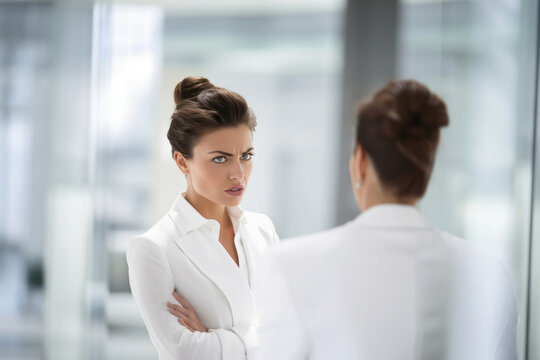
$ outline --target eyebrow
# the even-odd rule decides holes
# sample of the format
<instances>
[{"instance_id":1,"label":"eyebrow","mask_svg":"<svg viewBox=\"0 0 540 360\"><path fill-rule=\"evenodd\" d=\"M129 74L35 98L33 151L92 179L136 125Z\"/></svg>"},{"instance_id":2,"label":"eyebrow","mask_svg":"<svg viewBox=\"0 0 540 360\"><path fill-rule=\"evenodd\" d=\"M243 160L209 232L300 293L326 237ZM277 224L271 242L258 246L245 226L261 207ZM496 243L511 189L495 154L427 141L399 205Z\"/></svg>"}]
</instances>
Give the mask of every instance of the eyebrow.
<instances>
[{"instance_id":1,"label":"eyebrow","mask_svg":"<svg viewBox=\"0 0 540 360\"><path fill-rule=\"evenodd\" d=\"M207 154L217 153L227 156L233 156L233 154L225 152L219 150L213 151L212 151ZM254 150L253 146L252 148L250 148L244 152L242 153L244 154L249 152L250 151Z\"/></svg>"}]
</instances>

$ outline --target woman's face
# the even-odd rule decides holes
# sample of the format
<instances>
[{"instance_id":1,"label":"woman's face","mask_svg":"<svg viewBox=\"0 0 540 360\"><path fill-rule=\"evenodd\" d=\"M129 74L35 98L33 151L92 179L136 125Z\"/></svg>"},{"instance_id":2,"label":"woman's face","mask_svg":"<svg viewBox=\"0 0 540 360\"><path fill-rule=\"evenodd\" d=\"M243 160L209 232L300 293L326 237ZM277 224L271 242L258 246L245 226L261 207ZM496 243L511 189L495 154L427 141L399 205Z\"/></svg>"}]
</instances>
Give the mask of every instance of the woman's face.
<instances>
[{"instance_id":1,"label":"woman's face","mask_svg":"<svg viewBox=\"0 0 540 360\"><path fill-rule=\"evenodd\" d=\"M209 132L201 137L193 150L193 157L186 160L186 164L189 187L199 195L215 203L226 206L237 206L241 201L246 190L252 170L252 158L253 154L252 139L252 133L247 125L240 125L236 127L226 127Z\"/></svg>"}]
</instances>

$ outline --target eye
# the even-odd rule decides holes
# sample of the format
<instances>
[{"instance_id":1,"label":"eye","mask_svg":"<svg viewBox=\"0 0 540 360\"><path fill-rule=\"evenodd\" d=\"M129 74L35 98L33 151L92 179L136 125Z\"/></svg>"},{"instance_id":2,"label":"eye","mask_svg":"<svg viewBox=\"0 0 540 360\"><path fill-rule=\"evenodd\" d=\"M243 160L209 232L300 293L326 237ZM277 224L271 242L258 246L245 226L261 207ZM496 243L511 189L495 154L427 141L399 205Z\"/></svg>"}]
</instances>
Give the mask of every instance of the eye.
<instances>
[{"instance_id":1,"label":"eye","mask_svg":"<svg viewBox=\"0 0 540 360\"><path fill-rule=\"evenodd\" d=\"M212 159L212 161L216 163L224 163L226 161L226 157L224 156L219 156Z\"/></svg>"},{"instance_id":2,"label":"eye","mask_svg":"<svg viewBox=\"0 0 540 360\"><path fill-rule=\"evenodd\" d=\"M251 159L253 155L252 153L246 153L242 155L240 159L243 160L251 160Z\"/></svg>"}]
</instances>

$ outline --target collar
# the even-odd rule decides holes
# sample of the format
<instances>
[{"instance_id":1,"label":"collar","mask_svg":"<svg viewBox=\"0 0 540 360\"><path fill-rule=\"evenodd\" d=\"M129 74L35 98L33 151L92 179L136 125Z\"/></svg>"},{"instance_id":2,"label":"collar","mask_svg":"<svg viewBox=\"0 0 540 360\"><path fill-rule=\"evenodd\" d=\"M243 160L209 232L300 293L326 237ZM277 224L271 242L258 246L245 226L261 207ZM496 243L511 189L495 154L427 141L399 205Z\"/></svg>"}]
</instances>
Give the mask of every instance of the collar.
<instances>
[{"instance_id":1,"label":"collar","mask_svg":"<svg viewBox=\"0 0 540 360\"><path fill-rule=\"evenodd\" d=\"M381 204L370 207L351 222L364 226L373 227L408 227L431 228L431 226L415 206L399 204Z\"/></svg>"},{"instance_id":2,"label":"collar","mask_svg":"<svg viewBox=\"0 0 540 360\"><path fill-rule=\"evenodd\" d=\"M181 192L171 207L168 214L176 224L178 230L182 236L205 225L218 222L216 220L204 218L184 197L185 192ZM246 221L246 212L239 207L226 207L227 211L236 230L239 223Z\"/></svg>"}]
</instances>

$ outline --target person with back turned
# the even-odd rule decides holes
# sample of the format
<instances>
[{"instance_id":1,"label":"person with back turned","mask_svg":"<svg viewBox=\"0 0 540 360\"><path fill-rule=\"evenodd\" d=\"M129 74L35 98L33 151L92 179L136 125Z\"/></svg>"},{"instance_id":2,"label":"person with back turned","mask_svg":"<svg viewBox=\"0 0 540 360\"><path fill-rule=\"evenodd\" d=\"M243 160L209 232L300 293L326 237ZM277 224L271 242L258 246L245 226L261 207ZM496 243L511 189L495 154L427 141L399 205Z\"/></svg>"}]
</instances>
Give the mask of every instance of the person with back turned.
<instances>
[{"instance_id":1,"label":"person with back turned","mask_svg":"<svg viewBox=\"0 0 540 360\"><path fill-rule=\"evenodd\" d=\"M497 257L465 240L433 228L415 206L425 193L433 167L441 127L448 126L449 120L445 103L425 86L415 81L395 81L386 85L360 106L357 117L354 151L350 159L350 173L354 197L362 213L349 223L324 232L285 241L265 257L264 291L257 300L260 317L258 359L401 359L472 359L517 359L516 341L517 313L513 285L505 266Z\"/></svg>"}]
</instances>

